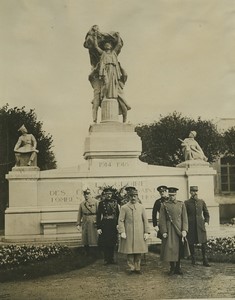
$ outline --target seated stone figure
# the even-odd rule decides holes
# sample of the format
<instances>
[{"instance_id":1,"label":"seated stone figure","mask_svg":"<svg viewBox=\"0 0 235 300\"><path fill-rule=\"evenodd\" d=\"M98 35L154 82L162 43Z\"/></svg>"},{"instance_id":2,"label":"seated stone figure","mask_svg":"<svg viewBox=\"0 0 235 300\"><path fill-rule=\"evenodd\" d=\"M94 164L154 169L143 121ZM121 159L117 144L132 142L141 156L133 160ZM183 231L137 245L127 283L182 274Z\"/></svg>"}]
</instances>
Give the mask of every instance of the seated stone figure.
<instances>
[{"instance_id":1,"label":"seated stone figure","mask_svg":"<svg viewBox=\"0 0 235 300\"><path fill-rule=\"evenodd\" d=\"M184 139L181 144L185 159L185 161L188 160L201 160L206 161L208 160L199 144L198 143L195 139L195 138L197 134L194 130L189 133L189 137Z\"/></svg>"},{"instance_id":2,"label":"seated stone figure","mask_svg":"<svg viewBox=\"0 0 235 300\"><path fill-rule=\"evenodd\" d=\"M37 142L35 138L32 134L28 134L28 132L25 126L23 125L18 129L22 134L19 138L14 148L15 155L16 159L16 166L35 166L37 165L36 160L37 153L40 152L36 149L37 145Z\"/></svg>"}]
</instances>

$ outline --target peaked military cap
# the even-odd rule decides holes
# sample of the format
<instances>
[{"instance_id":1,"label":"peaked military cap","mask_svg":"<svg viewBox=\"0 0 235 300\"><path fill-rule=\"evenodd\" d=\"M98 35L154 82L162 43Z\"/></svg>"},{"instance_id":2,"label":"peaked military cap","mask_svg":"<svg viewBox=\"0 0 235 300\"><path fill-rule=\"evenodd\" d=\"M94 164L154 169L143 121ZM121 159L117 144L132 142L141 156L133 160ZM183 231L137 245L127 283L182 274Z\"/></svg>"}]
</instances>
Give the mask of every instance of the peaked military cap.
<instances>
[{"instance_id":1,"label":"peaked military cap","mask_svg":"<svg viewBox=\"0 0 235 300\"><path fill-rule=\"evenodd\" d=\"M198 191L198 186L190 186L190 191Z\"/></svg>"},{"instance_id":2,"label":"peaked military cap","mask_svg":"<svg viewBox=\"0 0 235 300\"><path fill-rule=\"evenodd\" d=\"M85 195L86 194L90 194L90 192L91 192L89 188L87 188L83 190L83 194Z\"/></svg>"},{"instance_id":3,"label":"peaked military cap","mask_svg":"<svg viewBox=\"0 0 235 300\"><path fill-rule=\"evenodd\" d=\"M158 192L162 192L168 190L168 187L163 185L157 187Z\"/></svg>"},{"instance_id":4,"label":"peaked military cap","mask_svg":"<svg viewBox=\"0 0 235 300\"><path fill-rule=\"evenodd\" d=\"M131 186L127 187L124 189L126 190L128 194L133 194L131 195L135 194L138 194L138 192L136 188Z\"/></svg>"},{"instance_id":5,"label":"peaked military cap","mask_svg":"<svg viewBox=\"0 0 235 300\"><path fill-rule=\"evenodd\" d=\"M168 190L169 194L174 193L176 193L179 189L175 187L168 187Z\"/></svg>"}]
</instances>

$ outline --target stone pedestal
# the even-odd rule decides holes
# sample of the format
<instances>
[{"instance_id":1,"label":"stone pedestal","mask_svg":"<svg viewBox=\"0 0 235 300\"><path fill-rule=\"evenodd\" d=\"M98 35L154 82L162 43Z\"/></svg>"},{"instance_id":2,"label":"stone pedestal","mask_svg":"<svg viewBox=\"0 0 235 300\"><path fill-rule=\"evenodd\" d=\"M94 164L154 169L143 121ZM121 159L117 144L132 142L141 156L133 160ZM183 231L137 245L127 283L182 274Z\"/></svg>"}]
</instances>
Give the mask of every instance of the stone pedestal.
<instances>
[{"instance_id":1,"label":"stone pedestal","mask_svg":"<svg viewBox=\"0 0 235 300\"><path fill-rule=\"evenodd\" d=\"M89 136L85 139L84 156L85 160L106 159L111 159L109 158L118 159L123 158L134 159L138 159L141 153L141 142L140 138L137 134L133 125L129 124L118 123L112 122L104 123L91 125L89 129Z\"/></svg>"},{"instance_id":2,"label":"stone pedestal","mask_svg":"<svg viewBox=\"0 0 235 300\"><path fill-rule=\"evenodd\" d=\"M83 187L89 187L93 196L97 196L100 187L109 185L119 189L128 185L137 187L139 194L139 198L145 207L152 231L150 235L149 243L159 242L154 235L151 219L153 204L159 196L157 189L159 185L175 186L179 188L177 195L178 200L184 201L189 198L189 185L199 185L199 197L206 201L211 217L211 221L208 230L208 236L215 236L219 224L218 213L218 205L214 202L213 189L213 181L214 171L210 166L200 167L174 167L152 166L142 162L137 158L140 151L140 141L136 136L136 149L129 151L131 146L120 146L119 150L123 154L110 156L112 148L105 148L98 150L98 157L94 150L96 143L88 143L91 148L86 150L87 156L84 164L77 167L44 171L30 170L26 167L19 170L13 170L6 176L9 181L10 199L9 207L5 214L5 239L9 242L26 240L27 239L45 241L49 239L56 241L62 239L80 239L80 235L76 229L77 212L80 202L84 200L82 192ZM90 133L99 133L100 128L105 136L103 124L98 124L90 128ZM118 124L126 129L128 134L134 134L133 130L128 132L126 124ZM118 152L118 143L114 152Z\"/></svg>"},{"instance_id":3,"label":"stone pedestal","mask_svg":"<svg viewBox=\"0 0 235 300\"><path fill-rule=\"evenodd\" d=\"M119 111L118 103L117 99L103 99L101 105L101 123L110 122L118 122L118 109Z\"/></svg>"}]
</instances>

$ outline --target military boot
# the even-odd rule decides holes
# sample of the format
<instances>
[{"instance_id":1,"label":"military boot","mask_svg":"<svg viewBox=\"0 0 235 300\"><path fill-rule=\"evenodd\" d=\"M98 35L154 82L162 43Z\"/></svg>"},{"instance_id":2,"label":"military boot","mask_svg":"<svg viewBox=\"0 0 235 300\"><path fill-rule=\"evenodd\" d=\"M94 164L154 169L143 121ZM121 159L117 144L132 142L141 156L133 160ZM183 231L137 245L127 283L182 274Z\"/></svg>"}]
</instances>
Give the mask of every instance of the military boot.
<instances>
[{"instance_id":1,"label":"military boot","mask_svg":"<svg viewBox=\"0 0 235 300\"><path fill-rule=\"evenodd\" d=\"M191 255L191 261L193 266L195 266L196 265L195 256L193 255Z\"/></svg>"},{"instance_id":2,"label":"military boot","mask_svg":"<svg viewBox=\"0 0 235 300\"><path fill-rule=\"evenodd\" d=\"M206 256L206 244L202 244L201 251L202 249L203 264L203 266L208 267L210 267L210 263L209 265L208 260Z\"/></svg>"},{"instance_id":3,"label":"military boot","mask_svg":"<svg viewBox=\"0 0 235 300\"><path fill-rule=\"evenodd\" d=\"M182 273L180 262L178 261L176 264L174 272L174 274L183 275L183 271Z\"/></svg>"}]
</instances>

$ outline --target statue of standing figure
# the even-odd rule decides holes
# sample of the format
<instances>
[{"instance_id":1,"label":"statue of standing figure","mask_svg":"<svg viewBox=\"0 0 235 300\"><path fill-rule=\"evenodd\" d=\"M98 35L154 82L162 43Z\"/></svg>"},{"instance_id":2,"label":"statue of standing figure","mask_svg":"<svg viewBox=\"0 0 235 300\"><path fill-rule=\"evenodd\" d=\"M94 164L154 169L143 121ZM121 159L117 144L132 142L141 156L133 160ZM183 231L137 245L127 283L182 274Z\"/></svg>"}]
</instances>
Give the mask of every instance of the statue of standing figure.
<instances>
[{"instance_id":1,"label":"statue of standing figure","mask_svg":"<svg viewBox=\"0 0 235 300\"><path fill-rule=\"evenodd\" d=\"M40 152L36 149L37 145L37 142L35 138L32 134L29 134L25 126L26 125L23 125L17 130L23 134L19 137L19 138L14 148L15 155L16 159L16 166L27 166L36 165L35 158L36 160L36 153Z\"/></svg>"},{"instance_id":2,"label":"statue of standing figure","mask_svg":"<svg viewBox=\"0 0 235 300\"><path fill-rule=\"evenodd\" d=\"M97 124L97 117L98 109L103 99L117 99L119 106L119 114L122 114L124 124L127 119L127 111L132 108L129 106L124 98L123 89L127 79L127 74L117 59L123 45L123 42L118 32L101 33L97 25L93 25L86 35L84 45L85 48L89 49L90 61L92 68L92 70L89 76L89 80L94 90L94 97L92 101L92 110L93 122Z\"/></svg>"},{"instance_id":3,"label":"statue of standing figure","mask_svg":"<svg viewBox=\"0 0 235 300\"><path fill-rule=\"evenodd\" d=\"M208 159L205 155L202 149L198 143L195 139L196 135L197 135L196 131L192 131L189 133L189 137L184 139L185 140L178 139L182 142L181 144L184 155L185 161L188 160L200 160L207 161Z\"/></svg>"}]
</instances>

